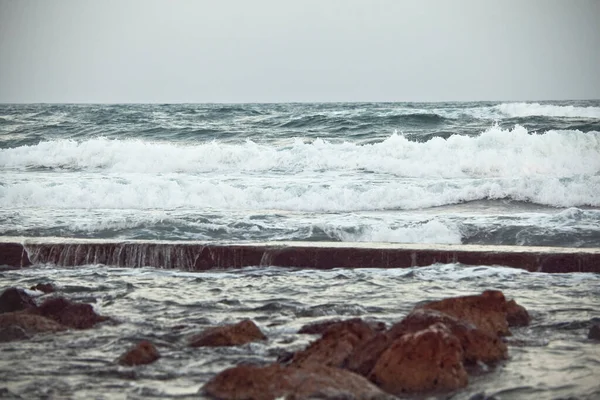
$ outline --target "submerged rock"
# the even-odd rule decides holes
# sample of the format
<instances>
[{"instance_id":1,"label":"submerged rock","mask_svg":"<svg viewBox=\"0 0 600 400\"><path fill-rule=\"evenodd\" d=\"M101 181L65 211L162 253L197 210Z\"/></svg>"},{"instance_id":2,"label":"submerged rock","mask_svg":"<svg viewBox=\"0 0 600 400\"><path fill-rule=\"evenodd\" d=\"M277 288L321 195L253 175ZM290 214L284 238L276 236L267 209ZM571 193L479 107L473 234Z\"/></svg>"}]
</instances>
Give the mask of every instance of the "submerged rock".
<instances>
[{"instance_id":1,"label":"submerged rock","mask_svg":"<svg viewBox=\"0 0 600 400\"><path fill-rule=\"evenodd\" d=\"M40 291L46 294L55 292L56 290L54 286L50 283L39 283L29 288L31 289L29 290L35 290Z\"/></svg>"},{"instance_id":2,"label":"submerged rock","mask_svg":"<svg viewBox=\"0 0 600 400\"><path fill-rule=\"evenodd\" d=\"M98 315L90 304L73 302L63 297L49 298L41 304L35 312L43 316L53 320L67 327L77 329L88 329L92 327L97 323L108 320L108 318Z\"/></svg>"},{"instance_id":3,"label":"submerged rock","mask_svg":"<svg viewBox=\"0 0 600 400\"><path fill-rule=\"evenodd\" d=\"M483 330L495 335L506 336L511 335L508 325L507 318L507 308L505 296L501 291L493 290L488 290L479 295L464 296L444 299L427 303L417 308L433 309L466 321L471 323Z\"/></svg>"},{"instance_id":4,"label":"submerged rock","mask_svg":"<svg viewBox=\"0 0 600 400\"><path fill-rule=\"evenodd\" d=\"M238 323L210 328L196 335L192 336L189 340L190 347L203 347L232 346L236 346L260 340L266 340L266 337L260 330L253 321L247 319Z\"/></svg>"},{"instance_id":5,"label":"submerged rock","mask_svg":"<svg viewBox=\"0 0 600 400\"><path fill-rule=\"evenodd\" d=\"M600 341L600 324L595 324L591 326L588 333L588 338L594 340Z\"/></svg>"},{"instance_id":6,"label":"submerged rock","mask_svg":"<svg viewBox=\"0 0 600 400\"><path fill-rule=\"evenodd\" d=\"M302 399L357 399L365 400L388 399L392 397L383 392L363 377L342 369L314 365L304 368L286 367L276 364L266 366L259 366L241 365L222 371L203 386L201 390L204 394L223 400L251 399L258 400L267 400L279 398Z\"/></svg>"},{"instance_id":7,"label":"submerged rock","mask_svg":"<svg viewBox=\"0 0 600 400\"><path fill-rule=\"evenodd\" d=\"M366 322L359 318L353 318L346 320L335 320L321 321L314 323L309 324L302 326L298 332L300 334L323 334L331 328L338 327L344 327L357 322L368 325L373 331L382 331L386 329L385 323L381 322Z\"/></svg>"},{"instance_id":8,"label":"submerged rock","mask_svg":"<svg viewBox=\"0 0 600 400\"><path fill-rule=\"evenodd\" d=\"M149 364L155 361L160 358L160 354L152 342L145 340L143 340L119 357L118 362L120 365L131 366Z\"/></svg>"},{"instance_id":9,"label":"submerged rock","mask_svg":"<svg viewBox=\"0 0 600 400\"><path fill-rule=\"evenodd\" d=\"M22 311L0 314L0 329L10 328L7 334L12 332L13 327L19 327L28 335L37 333L56 332L66 330L66 327L53 320L40 315L30 313L25 310Z\"/></svg>"},{"instance_id":10,"label":"submerged rock","mask_svg":"<svg viewBox=\"0 0 600 400\"><path fill-rule=\"evenodd\" d=\"M437 390L453 390L466 386L468 382L467 374L462 362L463 354L461 343L444 324L437 323L427 328L413 333L404 334L393 342L378 359L369 376L370 380L387 392L394 394L399 394L409 392L421 392Z\"/></svg>"},{"instance_id":11,"label":"submerged rock","mask_svg":"<svg viewBox=\"0 0 600 400\"><path fill-rule=\"evenodd\" d=\"M17 288L11 287L4 290L0 296L0 313L12 312L37 307L32 297L23 290Z\"/></svg>"},{"instance_id":12,"label":"submerged rock","mask_svg":"<svg viewBox=\"0 0 600 400\"><path fill-rule=\"evenodd\" d=\"M30 338L29 334L25 330L25 329L20 326L16 325L11 325L4 327L0 328L0 342L7 342L17 340L29 339Z\"/></svg>"}]
</instances>

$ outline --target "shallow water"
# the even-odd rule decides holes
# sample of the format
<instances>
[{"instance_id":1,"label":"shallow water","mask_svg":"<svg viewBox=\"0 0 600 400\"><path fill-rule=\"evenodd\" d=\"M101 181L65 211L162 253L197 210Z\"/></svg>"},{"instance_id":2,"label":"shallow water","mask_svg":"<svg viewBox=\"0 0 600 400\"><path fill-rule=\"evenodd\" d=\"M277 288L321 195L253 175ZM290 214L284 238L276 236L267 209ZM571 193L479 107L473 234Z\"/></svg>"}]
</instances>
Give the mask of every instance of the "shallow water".
<instances>
[{"instance_id":1,"label":"shallow water","mask_svg":"<svg viewBox=\"0 0 600 400\"><path fill-rule=\"evenodd\" d=\"M500 399L554 399L563 398L594 399L600 397L600 347L586 338L591 321L600 321L600 274L544 274L500 267L468 267L456 264L439 264L434 266L409 269L362 269L321 271L271 267L260 267L192 273L149 268L122 269L96 265L74 268L38 265L25 269L0 271L0 287L16 286L27 288L39 282L52 282L65 295L75 300L91 303L99 313L113 318L116 323L106 323L88 331L72 331L55 335L39 335L30 340L0 344L0 397L17 398L113 399L117 398L198 398L198 388L219 371L240 362L272 362L283 352L301 349L315 337L294 333L304 324L322 319L359 317L383 321L389 325L403 317L419 302L453 296L479 293L487 289L499 289L528 309L534 318L530 327L513 329L509 348L510 360L471 377L468 388L443 397L462 400L481 393ZM231 348L186 348L186 338L208 326L238 321L243 318L252 318L269 338L266 342ZM137 367L119 367L114 360L139 339L151 339L157 346L162 356L155 364Z\"/></svg>"}]
</instances>

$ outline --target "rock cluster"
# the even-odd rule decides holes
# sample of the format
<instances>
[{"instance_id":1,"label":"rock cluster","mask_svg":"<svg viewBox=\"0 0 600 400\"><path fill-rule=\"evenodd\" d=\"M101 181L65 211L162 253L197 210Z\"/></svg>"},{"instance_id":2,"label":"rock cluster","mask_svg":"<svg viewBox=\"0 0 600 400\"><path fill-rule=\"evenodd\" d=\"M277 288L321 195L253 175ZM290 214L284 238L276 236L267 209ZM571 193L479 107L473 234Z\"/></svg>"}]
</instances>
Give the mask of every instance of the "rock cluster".
<instances>
[{"instance_id":1,"label":"rock cluster","mask_svg":"<svg viewBox=\"0 0 600 400\"><path fill-rule=\"evenodd\" d=\"M486 291L479 295L450 298L419 305L402 320L387 329L381 324L368 323L360 319L333 321L305 326L299 332L322 335L306 348L295 353L284 361L264 366L239 365L221 372L203 386L202 391L205 395L220 399L273 399L281 397L298 399L323 398L379 399L394 395L448 391L465 387L468 382L467 365L481 363L494 363L508 358L507 347L502 337L510 335L509 327L529 324L529 315L525 309L513 301L507 301L501 291Z\"/></svg>"},{"instance_id":2,"label":"rock cluster","mask_svg":"<svg viewBox=\"0 0 600 400\"><path fill-rule=\"evenodd\" d=\"M90 304L78 303L62 297L50 297L38 305L33 298L26 291L16 288L7 288L0 296L0 341L9 341L29 338L33 334L63 331L69 329L88 329L98 323L108 319L97 314Z\"/></svg>"},{"instance_id":3,"label":"rock cluster","mask_svg":"<svg viewBox=\"0 0 600 400\"><path fill-rule=\"evenodd\" d=\"M329 321L310 324L302 328L298 333L320 335L305 348L268 365L239 365L225 370L216 375L201 388L202 394L219 399L272 399L279 398L302 399L314 398L385 399L412 393L424 394L455 390L467 386L469 378L466 367L481 363L492 364L508 358L508 350L503 337L511 334L509 327L527 325L531 321L527 310L513 300L507 301L501 291L486 291L479 295L450 298L418 305L403 319L388 328L382 323L368 322L358 318L341 321ZM57 332L72 329L88 329L108 319L95 313L91 305L75 302L55 294L49 294L39 305L24 289L8 288L0 296L0 341L23 340L39 333ZM237 346L268 339L252 320L243 320L238 323L212 327L187 338L187 347ZM143 339L115 360L120 365L133 367L154 362L161 356L153 343ZM46 285L35 285L31 290L54 293L55 287Z\"/></svg>"}]
</instances>

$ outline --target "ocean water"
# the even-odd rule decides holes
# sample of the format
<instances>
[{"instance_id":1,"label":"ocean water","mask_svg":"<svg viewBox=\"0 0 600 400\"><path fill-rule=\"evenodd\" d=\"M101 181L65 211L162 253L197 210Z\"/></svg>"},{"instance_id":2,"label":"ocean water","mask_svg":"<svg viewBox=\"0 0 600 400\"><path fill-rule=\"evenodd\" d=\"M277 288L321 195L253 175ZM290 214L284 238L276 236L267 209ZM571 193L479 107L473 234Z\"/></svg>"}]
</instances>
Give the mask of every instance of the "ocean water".
<instances>
[{"instance_id":1,"label":"ocean water","mask_svg":"<svg viewBox=\"0 0 600 400\"><path fill-rule=\"evenodd\" d=\"M162 240L197 240L209 242L320 241L528 245L582 247L600 247L600 101L526 103L447 103L136 105L0 105L0 236L83 238ZM198 389L217 372L240 362L271 363L283 352L301 349L315 337L295 333L303 324L325 319L361 317L393 324L422 301L498 289L531 310L532 326L514 329L509 341L510 360L495 366L481 366L467 388L438 398L465 399L599 399L600 353L598 345L585 337L591 325L600 322L600 276L596 274L544 274L497 266L434 265L407 269L357 269L320 271L261 266L190 273L162 268L116 268L110 265L58 266L41 262L20 270L0 269L0 289L12 286L27 288L39 282L52 282L64 296L90 304L114 321L89 330L37 336L29 340L0 343L0 397L20 399L92 399L199 398ZM189 336L209 326L238 321L244 317L255 320L269 340L235 348L191 349L186 345ZM155 342L163 358L151 365L132 368L118 366L114 359L142 338ZM46 295L30 290L41 301Z\"/></svg>"},{"instance_id":2,"label":"ocean water","mask_svg":"<svg viewBox=\"0 0 600 400\"><path fill-rule=\"evenodd\" d=\"M498 244L600 247L600 101L540 103L389 103L154 105L0 105L0 235L98 238L227 241L283 240Z\"/></svg>"}]
</instances>

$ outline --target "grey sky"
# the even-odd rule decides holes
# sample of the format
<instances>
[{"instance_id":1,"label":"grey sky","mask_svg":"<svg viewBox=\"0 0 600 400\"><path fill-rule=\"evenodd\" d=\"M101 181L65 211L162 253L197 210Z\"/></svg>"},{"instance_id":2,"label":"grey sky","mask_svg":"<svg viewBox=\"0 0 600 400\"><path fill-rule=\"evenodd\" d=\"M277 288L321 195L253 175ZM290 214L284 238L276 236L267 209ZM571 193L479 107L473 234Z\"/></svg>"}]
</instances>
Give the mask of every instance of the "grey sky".
<instances>
[{"instance_id":1,"label":"grey sky","mask_svg":"<svg viewBox=\"0 0 600 400\"><path fill-rule=\"evenodd\" d=\"M163 0L97 0L0 0L0 102L239 102L511 100L578 99L600 98L600 0L405 1L395 0Z\"/></svg>"}]
</instances>

